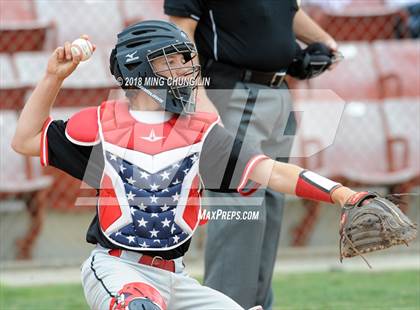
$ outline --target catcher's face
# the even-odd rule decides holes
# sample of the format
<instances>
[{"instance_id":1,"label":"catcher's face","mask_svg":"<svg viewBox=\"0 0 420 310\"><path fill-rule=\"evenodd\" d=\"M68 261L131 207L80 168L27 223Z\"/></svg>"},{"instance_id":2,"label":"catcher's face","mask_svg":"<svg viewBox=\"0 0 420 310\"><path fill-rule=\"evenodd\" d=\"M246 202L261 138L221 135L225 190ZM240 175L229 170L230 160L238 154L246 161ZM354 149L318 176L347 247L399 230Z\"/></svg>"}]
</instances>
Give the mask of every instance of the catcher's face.
<instances>
[{"instance_id":1,"label":"catcher's face","mask_svg":"<svg viewBox=\"0 0 420 310\"><path fill-rule=\"evenodd\" d=\"M152 67L156 75L166 78L170 78L174 79L180 77L188 79L193 79L197 70L192 64L191 60L187 61L183 54L177 53L176 54L166 55L153 59L151 62Z\"/></svg>"},{"instance_id":2,"label":"catcher's face","mask_svg":"<svg viewBox=\"0 0 420 310\"><path fill-rule=\"evenodd\" d=\"M169 97L169 105L173 106L177 113L182 109L183 113L193 113L195 110L195 100L197 91L199 72L200 74L200 66L194 63L193 59L196 55L195 45L189 42L182 42L184 43L171 44L149 53L147 56L148 61L155 76L159 77L165 81L163 85L161 84L155 89L160 89L164 88L168 91Z\"/></svg>"},{"instance_id":3,"label":"catcher's face","mask_svg":"<svg viewBox=\"0 0 420 310\"><path fill-rule=\"evenodd\" d=\"M149 57L150 64L155 75L164 79L167 80L167 86L171 95L182 107L183 113L195 113L195 102L198 78L200 70L200 66L194 64L193 59L196 53L191 51L189 45L181 45L178 49L174 48L177 51L167 54L162 48L163 54L151 59ZM183 46L185 50L181 50Z\"/></svg>"}]
</instances>

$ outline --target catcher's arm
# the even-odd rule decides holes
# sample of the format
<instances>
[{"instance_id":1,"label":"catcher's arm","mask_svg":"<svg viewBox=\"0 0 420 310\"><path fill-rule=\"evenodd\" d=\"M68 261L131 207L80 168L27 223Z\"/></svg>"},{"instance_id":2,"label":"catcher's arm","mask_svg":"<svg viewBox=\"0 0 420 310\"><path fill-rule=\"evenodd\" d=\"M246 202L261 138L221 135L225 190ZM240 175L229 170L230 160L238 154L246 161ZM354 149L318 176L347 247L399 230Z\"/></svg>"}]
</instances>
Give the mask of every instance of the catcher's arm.
<instances>
[{"instance_id":1,"label":"catcher's arm","mask_svg":"<svg viewBox=\"0 0 420 310\"><path fill-rule=\"evenodd\" d=\"M43 77L38 83L25 105L20 115L15 133L12 142L12 148L17 152L25 155L36 156L40 156L40 143L42 128L45 122L48 118L50 114L50 110L65 78L67 78L77 67L81 60L81 55L73 56L71 52L71 44L67 42L62 46L58 47L52 54L49 59L46 71ZM88 36L82 36L82 38L88 39Z\"/></svg>"},{"instance_id":2,"label":"catcher's arm","mask_svg":"<svg viewBox=\"0 0 420 310\"><path fill-rule=\"evenodd\" d=\"M343 206L350 197L356 193L352 190L348 188L309 171L303 169L295 165L279 162L271 159L267 159L258 163L252 171L250 175L251 180L276 191L297 196L308 199L337 203Z\"/></svg>"}]
</instances>

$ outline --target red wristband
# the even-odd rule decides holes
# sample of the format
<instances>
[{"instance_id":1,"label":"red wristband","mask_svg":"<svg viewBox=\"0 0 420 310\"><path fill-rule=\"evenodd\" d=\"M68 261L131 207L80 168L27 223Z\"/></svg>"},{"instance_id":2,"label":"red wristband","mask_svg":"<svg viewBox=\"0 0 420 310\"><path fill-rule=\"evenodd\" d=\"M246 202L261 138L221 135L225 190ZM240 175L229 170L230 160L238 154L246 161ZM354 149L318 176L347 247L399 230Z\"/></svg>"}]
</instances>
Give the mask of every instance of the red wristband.
<instances>
[{"instance_id":1,"label":"red wristband","mask_svg":"<svg viewBox=\"0 0 420 310\"><path fill-rule=\"evenodd\" d=\"M303 198L312 200L328 202L333 203L331 195L334 190L342 185L326 178L308 170L303 170L299 175L295 190L296 195Z\"/></svg>"}]
</instances>

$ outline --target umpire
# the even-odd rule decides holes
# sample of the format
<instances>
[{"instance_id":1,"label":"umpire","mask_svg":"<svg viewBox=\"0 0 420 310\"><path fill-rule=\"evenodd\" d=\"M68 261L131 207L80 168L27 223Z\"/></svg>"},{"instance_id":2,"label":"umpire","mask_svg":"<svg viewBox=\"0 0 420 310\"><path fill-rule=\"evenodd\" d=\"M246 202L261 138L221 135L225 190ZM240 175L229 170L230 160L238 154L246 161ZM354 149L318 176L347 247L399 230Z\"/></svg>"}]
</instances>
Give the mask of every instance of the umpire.
<instances>
[{"instance_id":1,"label":"umpire","mask_svg":"<svg viewBox=\"0 0 420 310\"><path fill-rule=\"evenodd\" d=\"M295 122L290 95L286 84L283 79L296 54L296 37L307 44L322 42L332 50L336 50L336 42L307 16L299 7L297 0L233 0L227 1L207 0L165 0L165 13L170 16L170 20L182 28L196 43L202 68L202 75L211 79L211 84L206 92L201 90L198 98L199 110L218 112L225 127L241 140L249 138L268 156L287 161L292 144L295 127ZM272 309L273 299L271 284L279 239L284 201L284 195L268 190L259 190L256 195L263 201L263 205L251 206L241 206L236 193L207 193L213 198L229 199L229 205L225 210L259 210L259 220L237 221L217 220L209 221L205 258L205 275L204 284L224 293L246 308L261 305L266 309ZM228 89L228 91L212 91L212 89ZM229 184L229 180L223 179L222 184ZM232 168L233 162L226 169Z\"/></svg>"}]
</instances>

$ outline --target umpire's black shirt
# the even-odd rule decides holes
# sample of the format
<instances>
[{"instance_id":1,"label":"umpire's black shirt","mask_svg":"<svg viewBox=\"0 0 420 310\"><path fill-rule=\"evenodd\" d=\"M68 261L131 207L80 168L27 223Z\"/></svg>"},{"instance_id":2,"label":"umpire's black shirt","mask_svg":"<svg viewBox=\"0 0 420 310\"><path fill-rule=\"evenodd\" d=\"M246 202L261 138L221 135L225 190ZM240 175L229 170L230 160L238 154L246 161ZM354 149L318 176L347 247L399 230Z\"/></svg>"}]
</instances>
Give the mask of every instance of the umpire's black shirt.
<instances>
[{"instance_id":1,"label":"umpire's black shirt","mask_svg":"<svg viewBox=\"0 0 420 310\"><path fill-rule=\"evenodd\" d=\"M298 7L297 0L165 0L164 10L166 14L174 16L187 17L197 20L198 24L195 35L196 44L200 55L224 63L234 65L240 68L263 71L276 71L287 68L292 61L295 50L295 36L293 30L293 19Z\"/></svg>"}]
</instances>

